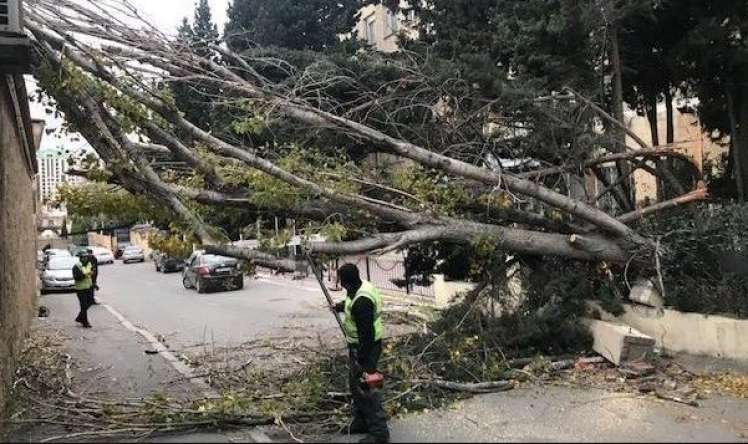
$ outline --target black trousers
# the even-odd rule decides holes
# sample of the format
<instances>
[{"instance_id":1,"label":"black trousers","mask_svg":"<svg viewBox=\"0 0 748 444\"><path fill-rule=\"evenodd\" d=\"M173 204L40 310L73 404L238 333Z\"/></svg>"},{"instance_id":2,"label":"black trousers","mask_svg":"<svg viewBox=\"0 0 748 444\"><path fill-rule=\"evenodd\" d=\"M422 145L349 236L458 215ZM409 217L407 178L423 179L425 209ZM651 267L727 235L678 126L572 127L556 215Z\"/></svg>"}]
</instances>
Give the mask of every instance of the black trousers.
<instances>
[{"instance_id":1,"label":"black trousers","mask_svg":"<svg viewBox=\"0 0 748 444\"><path fill-rule=\"evenodd\" d=\"M76 321L83 323L84 325L89 323L88 319L87 314L88 309L94 304L94 297L93 288L83 290L78 290L77 293L78 301L79 299L80 311L78 317L76 317Z\"/></svg>"},{"instance_id":2,"label":"black trousers","mask_svg":"<svg viewBox=\"0 0 748 444\"><path fill-rule=\"evenodd\" d=\"M382 393L378 390L372 390L362 383L362 371L352 368L349 381L353 402L353 425L363 425L370 435L388 443L389 439L389 429L387 423L387 417L384 410ZM381 341L371 350L374 355L371 362L378 363L382 350ZM351 361L358 363L363 361L354 347L349 349ZM351 367L360 367L354 365Z\"/></svg>"}]
</instances>

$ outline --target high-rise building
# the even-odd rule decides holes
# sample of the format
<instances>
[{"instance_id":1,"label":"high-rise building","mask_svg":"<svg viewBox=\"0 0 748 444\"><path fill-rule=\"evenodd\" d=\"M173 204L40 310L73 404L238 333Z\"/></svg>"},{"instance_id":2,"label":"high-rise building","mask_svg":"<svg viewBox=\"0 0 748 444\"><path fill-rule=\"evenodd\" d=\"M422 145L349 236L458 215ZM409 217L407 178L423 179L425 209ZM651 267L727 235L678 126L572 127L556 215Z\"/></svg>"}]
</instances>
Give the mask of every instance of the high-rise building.
<instances>
[{"instance_id":1,"label":"high-rise building","mask_svg":"<svg viewBox=\"0 0 748 444\"><path fill-rule=\"evenodd\" d=\"M40 201L45 203L56 198L58 187L63 184L81 184L86 182L85 178L79 176L68 174L81 156L86 151L80 150L70 152L61 148L40 150L37 155L38 167L39 172L37 177L39 194Z\"/></svg>"}]
</instances>

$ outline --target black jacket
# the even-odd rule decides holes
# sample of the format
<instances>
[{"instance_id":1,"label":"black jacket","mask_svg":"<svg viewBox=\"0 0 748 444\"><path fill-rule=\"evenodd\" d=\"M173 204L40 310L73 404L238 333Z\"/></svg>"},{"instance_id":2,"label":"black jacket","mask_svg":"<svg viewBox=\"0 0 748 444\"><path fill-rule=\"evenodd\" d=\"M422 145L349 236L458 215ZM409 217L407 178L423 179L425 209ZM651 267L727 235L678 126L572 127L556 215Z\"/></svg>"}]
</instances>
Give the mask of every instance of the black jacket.
<instances>
[{"instance_id":1,"label":"black jacket","mask_svg":"<svg viewBox=\"0 0 748 444\"><path fill-rule=\"evenodd\" d=\"M379 356L376 352L380 344L375 339L375 330L374 326L375 312L375 307L372 301L364 297L360 297L355 303L352 308L352 314L355 321L359 337L359 343L357 349L357 358L359 364L366 373L375 373ZM345 301L335 305L338 312L344 312ZM356 292L353 292L354 297Z\"/></svg>"}]
</instances>

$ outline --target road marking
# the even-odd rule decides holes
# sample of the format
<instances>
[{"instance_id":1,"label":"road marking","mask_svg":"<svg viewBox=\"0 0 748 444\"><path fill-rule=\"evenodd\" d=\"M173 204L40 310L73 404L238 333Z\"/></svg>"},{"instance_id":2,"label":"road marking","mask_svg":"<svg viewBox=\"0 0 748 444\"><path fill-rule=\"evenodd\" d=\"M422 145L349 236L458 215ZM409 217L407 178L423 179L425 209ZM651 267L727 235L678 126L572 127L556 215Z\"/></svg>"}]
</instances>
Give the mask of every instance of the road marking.
<instances>
[{"instance_id":1,"label":"road marking","mask_svg":"<svg viewBox=\"0 0 748 444\"><path fill-rule=\"evenodd\" d=\"M105 303L98 304L103 307L118 320L123 327L140 335L147 340L158 353L180 374L192 383L199 387L207 398L221 398L220 394L208 385L203 377L196 377L191 368L181 361L168 349L149 331L136 326L110 305ZM250 429L248 434L253 441L259 443L272 443L273 441L263 432L257 429Z\"/></svg>"},{"instance_id":2,"label":"road marking","mask_svg":"<svg viewBox=\"0 0 748 444\"><path fill-rule=\"evenodd\" d=\"M108 304L99 304L112 314L120 323L125 328L140 335L148 341L155 351L165 359L180 374L203 390L205 396L212 398L220 398L220 395L213 389L209 385L202 377L195 377L194 373L190 367L181 361L150 332L142 328L137 327L128 320L114 308Z\"/></svg>"}]
</instances>

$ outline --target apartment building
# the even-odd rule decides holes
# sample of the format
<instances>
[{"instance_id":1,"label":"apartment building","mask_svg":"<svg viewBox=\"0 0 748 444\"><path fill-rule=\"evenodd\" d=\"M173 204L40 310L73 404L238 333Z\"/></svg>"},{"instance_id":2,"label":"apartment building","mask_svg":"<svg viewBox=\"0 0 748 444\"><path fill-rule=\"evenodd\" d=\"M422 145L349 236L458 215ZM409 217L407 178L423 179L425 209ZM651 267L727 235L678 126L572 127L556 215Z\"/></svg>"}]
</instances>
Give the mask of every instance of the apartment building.
<instances>
[{"instance_id":1,"label":"apartment building","mask_svg":"<svg viewBox=\"0 0 748 444\"><path fill-rule=\"evenodd\" d=\"M707 168L714 168L721 158L729 149L727 142L715 142L706 134L697 113L691 111L694 107L683 101L676 101L674 112L674 142L670 147L690 157L699 170L703 173L708 173ZM637 170L634 174L634 179L636 186L636 202L638 206L643 206L650 202L657 202L657 178L643 170ZM629 110L626 114L626 122L629 128L645 142L652 145L652 134L648 119ZM658 129L660 142L663 146L666 139L667 115L664 102L658 108ZM634 147L638 146L635 141L628 139L628 145Z\"/></svg>"},{"instance_id":2,"label":"apartment building","mask_svg":"<svg viewBox=\"0 0 748 444\"><path fill-rule=\"evenodd\" d=\"M399 40L401 35L405 35L412 39L418 39L415 11L411 10L407 1L402 1L400 11L394 11L382 4L368 5L361 9L360 18L356 26L355 31L358 38L377 50L384 52L396 52L399 48Z\"/></svg>"},{"instance_id":3,"label":"apartment building","mask_svg":"<svg viewBox=\"0 0 748 444\"><path fill-rule=\"evenodd\" d=\"M88 153L83 149L69 151L58 148L41 150L37 155L38 169L39 173L37 179L39 194L39 199L44 203L54 200L57 194L58 187L63 184L81 184L86 182L86 179L68 173L78 164L81 157Z\"/></svg>"}]
</instances>

